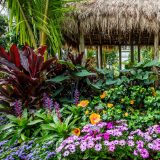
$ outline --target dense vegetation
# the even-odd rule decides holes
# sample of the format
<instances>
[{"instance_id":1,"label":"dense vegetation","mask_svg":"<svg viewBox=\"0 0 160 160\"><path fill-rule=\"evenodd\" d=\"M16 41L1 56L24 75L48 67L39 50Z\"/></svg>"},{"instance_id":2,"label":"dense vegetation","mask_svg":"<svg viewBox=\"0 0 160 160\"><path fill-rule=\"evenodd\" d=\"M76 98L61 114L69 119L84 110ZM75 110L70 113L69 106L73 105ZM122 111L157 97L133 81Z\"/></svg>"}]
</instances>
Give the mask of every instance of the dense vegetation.
<instances>
[{"instance_id":1,"label":"dense vegetation","mask_svg":"<svg viewBox=\"0 0 160 160\"><path fill-rule=\"evenodd\" d=\"M63 40L61 32L61 23L65 13L72 9L65 4L71 1L55 0L34 0L30 2L22 0L17 1L11 0L6 0L5 3L10 12L10 19L4 16L0 17L0 37L1 35L0 48L0 159L7 160L74 160L105 160L109 159L114 160L139 160L143 159L160 160L160 100L159 79L158 70L160 66L160 62L152 59L152 50L148 49L142 50L142 62L133 64L125 63L125 69L119 71L117 59L117 50L103 51L104 63L104 69L96 68L94 51L90 49L87 54L88 59L84 60L84 53L78 53L70 52L68 48L60 55L60 50Z\"/></svg>"}]
</instances>

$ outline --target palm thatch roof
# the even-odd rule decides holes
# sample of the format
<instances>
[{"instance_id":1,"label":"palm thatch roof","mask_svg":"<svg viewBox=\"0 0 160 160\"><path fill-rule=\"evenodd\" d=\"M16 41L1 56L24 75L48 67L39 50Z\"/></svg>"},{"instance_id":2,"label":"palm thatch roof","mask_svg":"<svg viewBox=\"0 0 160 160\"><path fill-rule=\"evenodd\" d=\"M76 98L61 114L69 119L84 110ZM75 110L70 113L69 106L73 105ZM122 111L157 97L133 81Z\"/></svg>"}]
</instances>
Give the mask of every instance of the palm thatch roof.
<instances>
[{"instance_id":1,"label":"palm thatch roof","mask_svg":"<svg viewBox=\"0 0 160 160\"><path fill-rule=\"evenodd\" d=\"M114 33L120 34L127 34L131 32L140 33L144 37L147 33L153 39L151 34L155 32L159 32L160 28L160 0L87 0L89 1L84 1L77 3L73 3L72 5L75 9L65 18L64 25L64 31L65 35L72 38L72 39L76 39L79 32L80 31L84 33L84 35L93 35L97 33L101 33L103 35L110 36Z\"/></svg>"}]
</instances>

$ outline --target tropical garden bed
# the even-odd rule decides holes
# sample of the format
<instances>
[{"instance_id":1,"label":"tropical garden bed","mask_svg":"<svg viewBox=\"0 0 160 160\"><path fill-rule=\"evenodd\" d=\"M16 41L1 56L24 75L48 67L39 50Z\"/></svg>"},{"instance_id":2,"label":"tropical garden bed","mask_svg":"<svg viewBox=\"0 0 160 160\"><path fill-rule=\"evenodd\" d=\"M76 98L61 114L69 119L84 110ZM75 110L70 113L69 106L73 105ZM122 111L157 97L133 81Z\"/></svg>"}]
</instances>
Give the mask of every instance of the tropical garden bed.
<instances>
[{"instance_id":1,"label":"tropical garden bed","mask_svg":"<svg viewBox=\"0 0 160 160\"><path fill-rule=\"evenodd\" d=\"M0 86L0 159L3 160L110 160L139 160L143 159L156 160L160 160L160 103L159 74L160 62L152 59L158 57L158 35L155 36L155 56L151 47L146 48L141 50L141 56L139 42L146 43L145 36L149 36L147 43L152 45L153 33L142 32L137 36L137 30L132 30L140 26L147 31L153 30L156 34L158 29L154 25L150 25L152 16L157 15L158 9L148 15L148 10L146 10L146 3L139 5L139 11L143 10L143 19L142 24L137 21L139 17L135 18L137 14L137 4L133 3L135 14L128 9L131 3L129 1L108 3L111 1L91 1L88 5L85 1L82 4L68 3L68 0L34 0L29 2L21 0L0 0L0 4L9 9L8 16L0 16ZM113 9L124 6L124 11L117 14L110 14L119 17L124 18L124 12L132 18L127 21L123 21L126 27L126 22L130 22L127 27L131 26L129 40L136 41L138 36L138 50L134 52L134 45L131 46L131 54L129 57L129 63L123 62L124 69L122 71L121 52L122 44L129 44L128 39L128 27L126 33L122 26L117 26L117 33L112 35L110 39L104 39L116 28L107 28L106 33L102 32L109 23L113 23L114 19L104 15L109 15ZM100 45L98 48L98 54L95 54L95 47L88 47L88 52L84 55L84 37L83 32L88 34L91 29L91 39L85 39L97 43L101 39ZM101 4L107 4L106 10L101 18L97 18L100 12L92 13L92 7L97 6L104 6ZM119 53L116 47L111 46L102 48L102 41L106 42L117 43L117 37L112 37L116 35L120 41L119 48ZM93 31L98 32L96 26L102 26L104 27L97 36L98 40L92 35ZM78 16L80 10L70 14L74 9L74 5L81 8L82 16ZM66 43L73 43L72 49L70 46L65 47ZM88 7L91 7L90 12L83 13ZM78 51L74 51L74 46L80 46ZM103 16L104 24L98 24ZM156 1L152 10L159 4ZM124 32L124 43L121 39ZM95 18L96 25L92 25ZM84 21L81 25L79 20ZM90 18L84 20L85 16ZM86 28L86 24L91 27ZM119 33L120 28L123 32ZM66 38L69 42L65 42ZM78 24L76 21L78 17Z\"/></svg>"},{"instance_id":2,"label":"tropical garden bed","mask_svg":"<svg viewBox=\"0 0 160 160\"><path fill-rule=\"evenodd\" d=\"M0 109L4 112L1 115L0 140L1 138L0 146L1 150L0 159L66 159L145 159L160 159L160 127L159 123L160 117L160 91L154 88L154 83L157 79L155 74L152 70L152 66L159 66L158 62L154 61L146 63L139 63L131 69L123 70L119 76L114 77L114 72L104 69L90 70L80 65L83 56L80 53L76 58L71 54L68 55L70 61L60 61L53 57L45 62L43 57L46 47L42 47L37 50L37 55L29 46L25 46L21 51L14 44L8 53L2 47L0 52L1 60L1 70L4 74L1 80L1 100L4 102Z\"/></svg>"}]
</instances>

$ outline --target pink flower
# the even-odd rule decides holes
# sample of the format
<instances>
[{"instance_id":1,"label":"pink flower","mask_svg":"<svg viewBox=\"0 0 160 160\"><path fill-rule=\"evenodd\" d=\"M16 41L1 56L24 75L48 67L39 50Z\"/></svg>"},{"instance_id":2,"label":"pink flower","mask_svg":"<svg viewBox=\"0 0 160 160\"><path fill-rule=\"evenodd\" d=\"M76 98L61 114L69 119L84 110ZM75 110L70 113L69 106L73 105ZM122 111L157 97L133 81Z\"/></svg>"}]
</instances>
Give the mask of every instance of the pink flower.
<instances>
[{"instance_id":1,"label":"pink flower","mask_svg":"<svg viewBox=\"0 0 160 160\"><path fill-rule=\"evenodd\" d=\"M109 145L108 151L109 149L110 152L114 152L115 148L115 146L113 145Z\"/></svg>"},{"instance_id":2,"label":"pink flower","mask_svg":"<svg viewBox=\"0 0 160 160\"><path fill-rule=\"evenodd\" d=\"M100 144L96 144L95 146L95 150L98 151L100 151L102 149L102 145Z\"/></svg>"}]
</instances>

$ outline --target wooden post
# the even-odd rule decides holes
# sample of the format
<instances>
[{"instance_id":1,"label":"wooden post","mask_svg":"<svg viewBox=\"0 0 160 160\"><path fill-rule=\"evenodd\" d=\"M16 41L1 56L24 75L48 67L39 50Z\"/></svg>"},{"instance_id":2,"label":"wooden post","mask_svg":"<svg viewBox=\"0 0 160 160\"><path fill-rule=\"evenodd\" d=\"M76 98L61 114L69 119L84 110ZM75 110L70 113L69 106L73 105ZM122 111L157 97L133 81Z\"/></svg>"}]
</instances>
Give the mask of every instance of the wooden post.
<instances>
[{"instance_id":1,"label":"wooden post","mask_svg":"<svg viewBox=\"0 0 160 160\"><path fill-rule=\"evenodd\" d=\"M134 51L133 38L133 32L132 30L130 34L130 38L131 52L131 63L134 64Z\"/></svg>"},{"instance_id":2,"label":"wooden post","mask_svg":"<svg viewBox=\"0 0 160 160\"><path fill-rule=\"evenodd\" d=\"M131 63L134 64L134 47L132 42L131 47Z\"/></svg>"},{"instance_id":3,"label":"wooden post","mask_svg":"<svg viewBox=\"0 0 160 160\"><path fill-rule=\"evenodd\" d=\"M100 47L101 48L99 44L98 47L98 68L101 68L101 54L100 51L101 53L100 49L101 51Z\"/></svg>"},{"instance_id":4,"label":"wooden post","mask_svg":"<svg viewBox=\"0 0 160 160\"><path fill-rule=\"evenodd\" d=\"M154 60L158 60L159 58L159 34L160 33L156 32L154 34Z\"/></svg>"},{"instance_id":5,"label":"wooden post","mask_svg":"<svg viewBox=\"0 0 160 160\"><path fill-rule=\"evenodd\" d=\"M121 45L119 45L119 70L123 69L122 68L122 58Z\"/></svg>"},{"instance_id":6,"label":"wooden post","mask_svg":"<svg viewBox=\"0 0 160 160\"><path fill-rule=\"evenodd\" d=\"M99 56L100 60L100 68L102 68L103 64L102 58L103 60L102 51L102 44L100 44L100 58Z\"/></svg>"},{"instance_id":7,"label":"wooden post","mask_svg":"<svg viewBox=\"0 0 160 160\"><path fill-rule=\"evenodd\" d=\"M80 38L79 43L79 52L82 53L83 52L84 54L85 50L84 36L82 32L80 34L79 40Z\"/></svg>"},{"instance_id":8,"label":"wooden post","mask_svg":"<svg viewBox=\"0 0 160 160\"><path fill-rule=\"evenodd\" d=\"M99 68L99 64L98 53L98 46L96 46L96 60L97 68Z\"/></svg>"},{"instance_id":9,"label":"wooden post","mask_svg":"<svg viewBox=\"0 0 160 160\"><path fill-rule=\"evenodd\" d=\"M141 58L139 57L141 56L140 53L140 45L138 43L138 61L139 63Z\"/></svg>"}]
</instances>

